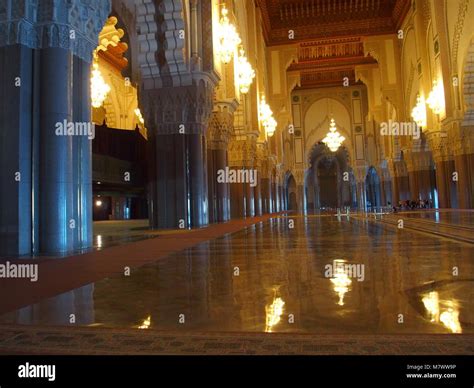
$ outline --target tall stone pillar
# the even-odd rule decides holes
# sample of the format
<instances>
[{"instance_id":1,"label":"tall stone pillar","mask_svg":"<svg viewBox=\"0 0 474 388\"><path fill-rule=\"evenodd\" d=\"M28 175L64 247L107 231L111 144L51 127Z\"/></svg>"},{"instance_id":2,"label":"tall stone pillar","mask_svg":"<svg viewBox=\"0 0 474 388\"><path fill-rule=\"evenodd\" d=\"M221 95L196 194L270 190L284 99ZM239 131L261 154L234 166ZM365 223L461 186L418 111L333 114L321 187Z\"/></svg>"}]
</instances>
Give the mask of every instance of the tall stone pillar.
<instances>
[{"instance_id":1,"label":"tall stone pillar","mask_svg":"<svg viewBox=\"0 0 474 388\"><path fill-rule=\"evenodd\" d=\"M420 199L425 200L429 199L432 189L432 185L430 176L431 160L431 154L426 151L410 151L407 160L407 166L409 177L411 199Z\"/></svg>"},{"instance_id":2,"label":"tall stone pillar","mask_svg":"<svg viewBox=\"0 0 474 388\"><path fill-rule=\"evenodd\" d=\"M217 178L220 172L220 174L228 168L228 148L230 137L233 132L233 114L235 107L235 103L219 102L215 104L214 110L211 116L207 145L208 185L209 222L224 222L230 219L230 182L219 182Z\"/></svg>"},{"instance_id":3,"label":"tall stone pillar","mask_svg":"<svg viewBox=\"0 0 474 388\"><path fill-rule=\"evenodd\" d=\"M250 136L243 138L233 136L229 145L229 164L231 169L237 171L241 170L248 172L254 168L254 164L256 149L255 139ZM254 188L247 182L237 182L230 185L231 207L231 218L235 219L255 216L254 215Z\"/></svg>"},{"instance_id":4,"label":"tall stone pillar","mask_svg":"<svg viewBox=\"0 0 474 388\"><path fill-rule=\"evenodd\" d=\"M357 199L358 209L361 211L366 211L367 209L366 186L367 166L363 165L364 166L358 166L354 168L354 171L356 183L356 187Z\"/></svg>"},{"instance_id":5,"label":"tall stone pillar","mask_svg":"<svg viewBox=\"0 0 474 388\"><path fill-rule=\"evenodd\" d=\"M439 208L450 208L454 205L452 195L453 182L452 178L454 170L454 160L453 162L448 146L447 137L444 133L438 132L432 134L427 138L431 146L436 172L436 185L438 196L438 204Z\"/></svg>"},{"instance_id":6,"label":"tall stone pillar","mask_svg":"<svg viewBox=\"0 0 474 388\"><path fill-rule=\"evenodd\" d=\"M474 132L472 126L460 126L457 130L457 134L453 140L453 145L455 169L458 175L458 179L455 183L457 188L458 206L463 209L470 209L474 208Z\"/></svg>"},{"instance_id":7,"label":"tall stone pillar","mask_svg":"<svg viewBox=\"0 0 474 388\"><path fill-rule=\"evenodd\" d=\"M293 172L293 174L296 184L296 192L297 208L297 212L301 214L306 214L306 206L305 189L304 185L305 175L305 170L301 169L298 169Z\"/></svg>"},{"instance_id":8,"label":"tall stone pillar","mask_svg":"<svg viewBox=\"0 0 474 388\"><path fill-rule=\"evenodd\" d=\"M0 256L23 255L32 252L32 193L34 174L33 162L35 145L32 137L34 124L38 117L33 115L34 100L39 101L35 92L35 74L31 71L35 59L34 50L19 43L0 47L0 100L3 104L0 113Z\"/></svg>"},{"instance_id":9,"label":"tall stone pillar","mask_svg":"<svg viewBox=\"0 0 474 388\"><path fill-rule=\"evenodd\" d=\"M73 207L73 186L78 183L73 182L73 157L72 152L73 136L57 136L55 132L56 123L72 122L72 86L73 82L72 69L72 63L73 59L69 51L61 48L50 48L42 50L40 54L41 60L41 93L42 97L40 125L41 129L39 140L40 144L39 194L39 229L40 251L47 253L69 251L74 247L74 230L78 226L75 217L77 213Z\"/></svg>"},{"instance_id":10,"label":"tall stone pillar","mask_svg":"<svg viewBox=\"0 0 474 388\"><path fill-rule=\"evenodd\" d=\"M77 228L74 229L74 249L82 249L93 245L92 214L93 201L92 194L92 140L85 136L73 137L73 179L74 183L73 190L73 198L74 216L77 221ZM86 123L91 121L90 81L90 64L80 58L74 56L73 63L73 98L74 102L73 111L73 118L74 122L79 122Z\"/></svg>"},{"instance_id":11,"label":"tall stone pillar","mask_svg":"<svg viewBox=\"0 0 474 388\"><path fill-rule=\"evenodd\" d=\"M111 10L111 1L92 2L81 0L57 2L44 2L0 0L0 9L5 11L0 18L0 61L1 73L0 92L6 104L12 104L6 113L0 113L0 160L2 169L1 182L2 192L9 191L0 195L0 208L5 209L5 199L8 204L8 210L0 211L0 254L58 253L91 246L92 242L91 191L91 159L89 134L83 131L90 125L89 67L99 34ZM12 174L17 178L15 188L10 181ZM74 134L67 133L72 123ZM14 136L9 130L17 127ZM4 232L8 242L3 244ZM17 199L11 200L10 195Z\"/></svg>"},{"instance_id":12,"label":"tall stone pillar","mask_svg":"<svg viewBox=\"0 0 474 388\"><path fill-rule=\"evenodd\" d=\"M167 87L143 90L141 94L142 105L144 108L149 135L149 162L150 168L149 177L149 202L150 226L154 228L189 228L200 227L208 224L208 181L206 133L212 111L213 93L215 83L212 78L184 86Z\"/></svg>"},{"instance_id":13,"label":"tall stone pillar","mask_svg":"<svg viewBox=\"0 0 474 388\"><path fill-rule=\"evenodd\" d=\"M256 154L255 165L257 172L258 179L257 184L254 188L254 199L255 215L259 216L265 213L266 199L265 195L267 195L266 187L267 183L268 169L267 164L268 166L266 147L265 143L257 142Z\"/></svg>"}]
</instances>

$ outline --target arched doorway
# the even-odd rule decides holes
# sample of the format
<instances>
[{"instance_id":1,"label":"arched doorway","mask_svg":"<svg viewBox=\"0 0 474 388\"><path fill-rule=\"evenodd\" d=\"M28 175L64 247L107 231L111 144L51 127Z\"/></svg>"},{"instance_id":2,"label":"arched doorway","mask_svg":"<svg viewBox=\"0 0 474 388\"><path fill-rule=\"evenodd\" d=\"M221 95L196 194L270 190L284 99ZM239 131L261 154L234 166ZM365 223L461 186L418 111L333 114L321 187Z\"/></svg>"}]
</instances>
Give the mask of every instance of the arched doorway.
<instances>
[{"instance_id":1,"label":"arched doorway","mask_svg":"<svg viewBox=\"0 0 474 388\"><path fill-rule=\"evenodd\" d=\"M321 209L338 207L340 200L338 190L338 172L339 168L338 163L335 157L325 156L319 160L319 161L315 167L317 178L319 185L319 204Z\"/></svg>"}]
</instances>

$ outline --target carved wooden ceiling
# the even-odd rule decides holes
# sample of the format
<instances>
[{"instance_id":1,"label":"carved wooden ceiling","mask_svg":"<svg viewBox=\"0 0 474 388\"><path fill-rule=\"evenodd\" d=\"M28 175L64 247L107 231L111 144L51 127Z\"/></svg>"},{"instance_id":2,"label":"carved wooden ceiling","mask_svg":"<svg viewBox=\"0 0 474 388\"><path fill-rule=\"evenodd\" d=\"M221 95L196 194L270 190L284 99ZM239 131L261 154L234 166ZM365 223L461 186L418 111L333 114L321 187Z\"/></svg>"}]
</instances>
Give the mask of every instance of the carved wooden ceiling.
<instances>
[{"instance_id":1,"label":"carved wooden ceiling","mask_svg":"<svg viewBox=\"0 0 474 388\"><path fill-rule=\"evenodd\" d=\"M358 36L395 33L399 28L411 5L411 0L256 0L257 5L261 8L264 25L264 33L267 45L273 45L293 43L323 38L350 36ZM289 38L289 30L294 31L294 40Z\"/></svg>"},{"instance_id":2,"label":"carved wooden ceiling","mask_svg":"<svg viewBox=\"0 0 474 388\"><path fill-rule=\"evenodd\" d=\"M365 56L364 49L361 37L345 37L343 38L321 39L316 41L301 43L298 46L298 60L292 63L287 70L290 72L298 72L301 76L301 84L300 88L310 88L326 86L342 86L345 78L352 85L356 83L355 74L355 65L376 64L375 59L370 56Z\"/></svg>"}]
</instances>

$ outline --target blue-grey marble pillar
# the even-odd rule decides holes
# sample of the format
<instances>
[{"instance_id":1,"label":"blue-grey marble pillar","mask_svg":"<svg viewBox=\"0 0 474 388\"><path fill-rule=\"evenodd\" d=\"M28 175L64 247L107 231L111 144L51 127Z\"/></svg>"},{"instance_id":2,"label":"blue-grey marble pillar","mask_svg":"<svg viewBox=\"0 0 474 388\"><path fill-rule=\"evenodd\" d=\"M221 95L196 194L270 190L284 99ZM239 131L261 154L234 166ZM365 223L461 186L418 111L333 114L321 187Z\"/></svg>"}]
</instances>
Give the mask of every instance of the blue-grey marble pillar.
<instances>
[{"instance_id":1,"label":"blue-grey marble pillar","mask_svg":"<svg viewBox=\"0 0 474 388\"><path fill-rule=\"evenodd\" d=\"M56 131L58 123L72 122L72 108L73 62L72 55L69 51L59 48L49 48L41 50L41 69L40 73L41 89L40 147L39 190L39 234L40 244L39 248L41 253L53 253L70 251L73 247L75 231L78 227L78 220L74 218L73 199L73 136L57 136Z\"/></svg>"}]
</instances>

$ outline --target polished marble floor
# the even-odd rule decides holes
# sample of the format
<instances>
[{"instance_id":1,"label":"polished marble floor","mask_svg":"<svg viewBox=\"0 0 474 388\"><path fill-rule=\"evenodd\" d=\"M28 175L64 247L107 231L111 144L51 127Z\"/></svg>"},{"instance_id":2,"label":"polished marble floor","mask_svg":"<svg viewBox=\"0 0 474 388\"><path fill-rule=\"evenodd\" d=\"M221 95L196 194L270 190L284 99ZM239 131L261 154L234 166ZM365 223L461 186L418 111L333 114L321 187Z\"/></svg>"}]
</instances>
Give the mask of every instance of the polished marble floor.
<instances>
[{"instance_id":1,"label":"polished marble floor","mask_svg":"<svg viewBox=\"0 0 474 388\"><path fill-rule=\"evenodd\" d=\"M355 217L312 216L294 217L275 218L173 254L133 271L130 276L116 275L1 316L0 323L14 323L38 325L70 325L71 314L75 314L75 325L179 331L269 332L292 332L318 334L354 333L383 334L474 333L474 245L385 226Z\"/></svg>"}]
</instances>

